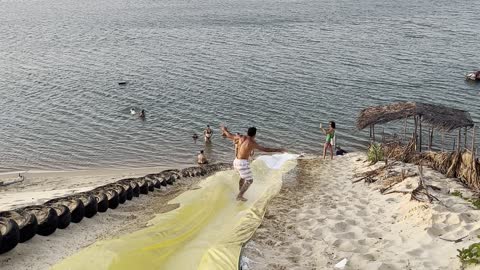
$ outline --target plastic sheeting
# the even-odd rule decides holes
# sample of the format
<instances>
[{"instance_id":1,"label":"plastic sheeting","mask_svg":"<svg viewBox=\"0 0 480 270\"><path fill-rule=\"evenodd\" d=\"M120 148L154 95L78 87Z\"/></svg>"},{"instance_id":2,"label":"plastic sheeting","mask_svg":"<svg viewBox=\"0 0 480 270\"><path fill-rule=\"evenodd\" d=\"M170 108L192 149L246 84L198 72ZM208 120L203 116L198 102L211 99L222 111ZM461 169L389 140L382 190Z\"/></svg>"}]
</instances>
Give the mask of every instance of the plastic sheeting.
<instances>
[{"instance_id":1,"label":"plastic sheeting","mask_svg":"<svg viewBox=\"0 0 480 270\"><path fill-rule=\"evenodd\" d=\"M190 190L180 195L168 203L179 203L180 207L170 212L161 214L149 222L149 227L115 239L98 242L57 264L51 269L162 269L187 270L191 269L214 270L238 269L238 262L242 245L251 237L257 227L261 224L267 202L280 191L282 180L282 175L296 166L296 155L280 154L271 156L261 156L252 163L254 182L246 194L247 202L239 202L235 200L238 190L238 184L239 176L233 171L220 172L201 182L200 189Z\"/></svg>"}]
</instances>

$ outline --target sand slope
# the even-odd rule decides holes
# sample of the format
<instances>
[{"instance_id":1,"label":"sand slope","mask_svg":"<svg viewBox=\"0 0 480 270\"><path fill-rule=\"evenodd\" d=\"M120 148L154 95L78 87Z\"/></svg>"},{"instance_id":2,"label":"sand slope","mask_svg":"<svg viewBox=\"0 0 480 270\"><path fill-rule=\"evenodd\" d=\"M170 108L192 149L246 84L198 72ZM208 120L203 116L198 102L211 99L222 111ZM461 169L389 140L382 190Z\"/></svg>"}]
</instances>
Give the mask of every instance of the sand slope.
<instances>
[{"instance_id":1,"label":"sand slope","mask_svg":"<svg viewBox=\"0 0 480 270\"><path fill-rule=\"evenodd\" d=\"M351 154L332 161L314 159L300 161L296 176L286 182L281 192L271 203L263 224L245 248L243 263L245 269L334 269L334 265L345 258L349 261L344 269L462 269L457 257L457 250L478 241L477 237L480 233L480 210L474 210L468 202L448 193L453 189L468 193L456 182L428 169L425 172L426 182L442 188L435 195L440 199L440 203L429 204L410 201L410 195L397 194L381 195L378 189L381 183L367 185L362 182L353 184L354 172L367 170L362 154ZM410 177L394 188L407 191L417 187L418 177ZM417 170L413 165L398 165L392 169L404 169ZM465 237L460 243L446 241L458 239Z\"/></svg>"}]
</instances>

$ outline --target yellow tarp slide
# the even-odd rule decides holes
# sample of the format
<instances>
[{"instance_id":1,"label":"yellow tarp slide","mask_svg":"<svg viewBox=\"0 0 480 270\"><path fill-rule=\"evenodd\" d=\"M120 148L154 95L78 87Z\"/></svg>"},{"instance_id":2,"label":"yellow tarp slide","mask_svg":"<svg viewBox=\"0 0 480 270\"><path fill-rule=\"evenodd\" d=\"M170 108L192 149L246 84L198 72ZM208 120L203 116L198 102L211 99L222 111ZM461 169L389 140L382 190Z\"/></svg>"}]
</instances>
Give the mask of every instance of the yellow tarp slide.
<instances>
[{"instance_id":1,"label":"yellow tarp slide","mask_svg":"<svg viewBox=\"0 0 480 270\"><path fill-rule=\"evenodd\" d=\"M180 207L173 211L161 214L149 222L149 227L115 239L98 242L84 249L56 265L51 269L144 269L187 270L193 269L214 270L238 270L238 262L242 244L248 240L262 221L267 202L278 193L281 187L282 175L296 166L295 155L282 154L272 156L263 156L252 163L254 182L246 194L247 202L239 202L234 199L238 191L238 174L232 171L219 172L201 182L201 188L188 191L180 195L168 203L179 203Z\"/></svg>"}]
</instances>

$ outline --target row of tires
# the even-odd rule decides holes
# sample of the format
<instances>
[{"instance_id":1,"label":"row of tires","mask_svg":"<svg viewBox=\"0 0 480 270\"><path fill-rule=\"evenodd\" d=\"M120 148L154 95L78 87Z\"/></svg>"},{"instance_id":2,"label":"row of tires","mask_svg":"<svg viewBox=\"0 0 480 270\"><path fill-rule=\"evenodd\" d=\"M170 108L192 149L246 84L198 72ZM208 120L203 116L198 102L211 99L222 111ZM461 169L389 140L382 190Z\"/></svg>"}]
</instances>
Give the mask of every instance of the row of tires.
<instances>
[{"instance_id":1,"label":"row of tires","mask_svg":"<svg viewBox=\"0 0 480 270\"><path fill-rule=\"evenodd\" d=\"M168 170L155 174L151 174L138 178L123 179L113 183L98 187L90 191L76 194L70 196L53 199L41 205L34 205L8 211L0 212L0 254L7 252L16 247L18 243L23 243L33 238L36 234L46 236L53 234L58 229L65 229L72 223L79 223L85 218L91 218L97 214L105 212L109 209L116 209L120 204L124 204L125 202L141 195L146 195L151 192L164 186L173 185L175 181L183 177L196 177L222 170L230 168L228 164L221 163L198 167L192 167L181 170Z\"/></svg>"}]
</instances>

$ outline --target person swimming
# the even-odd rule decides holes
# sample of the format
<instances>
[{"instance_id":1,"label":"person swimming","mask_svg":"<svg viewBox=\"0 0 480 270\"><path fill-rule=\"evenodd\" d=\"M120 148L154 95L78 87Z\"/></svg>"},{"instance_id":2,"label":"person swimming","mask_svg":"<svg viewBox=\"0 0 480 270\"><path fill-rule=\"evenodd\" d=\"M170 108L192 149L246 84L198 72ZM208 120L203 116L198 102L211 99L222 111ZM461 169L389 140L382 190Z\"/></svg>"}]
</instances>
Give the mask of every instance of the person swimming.
<instances>
[{"instance_id":1,"label":"person swimming","mask_svg":"<svg viewBox=\"0 0 480 270\"><path fill-rule=\"evenodd\" d=\"M130 111L131 115L135 115L136 113L135 109L133 108L131 108Z\"/></svg>"},{"instance_id":2,"label":"person swimming","mask_svg":"<svg viewBox=\"0 0 480 270\"><path fill-rule=\"evenodd\" d=\"M144 109L142 109L139 115L140 118L145 119L146 118L146 114Z\"/></svg>"},{"instance_id":3,"label":"person swimming","mask_svg":"<svg viewBox=\"0 0 480 270\"><path fill-rule=\"evenodd\" d=\"M195 132L192 136L192 139L195 141L199 138L197 134Z\"/></svg>"},{"instance_id":4,"label":"person swimming","mask_svg":"<svg viewBox=\"0 0 480 270\"><path fill-rule=\"evenodd\" d=\"M205 142L211 142L211 138L213 137L213 131L208 124L207 127L204 131L204 136Z\"/></svg>"}]
</instances>

